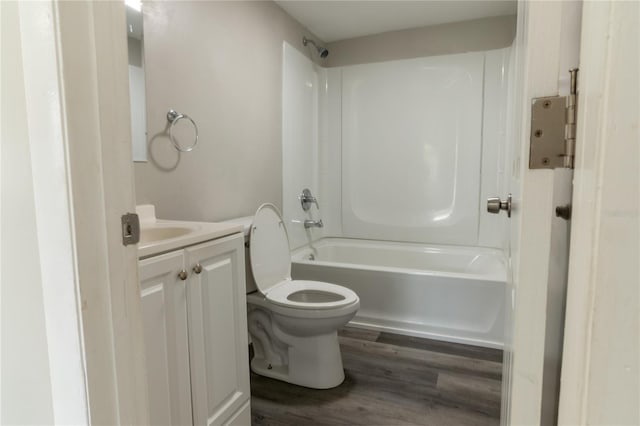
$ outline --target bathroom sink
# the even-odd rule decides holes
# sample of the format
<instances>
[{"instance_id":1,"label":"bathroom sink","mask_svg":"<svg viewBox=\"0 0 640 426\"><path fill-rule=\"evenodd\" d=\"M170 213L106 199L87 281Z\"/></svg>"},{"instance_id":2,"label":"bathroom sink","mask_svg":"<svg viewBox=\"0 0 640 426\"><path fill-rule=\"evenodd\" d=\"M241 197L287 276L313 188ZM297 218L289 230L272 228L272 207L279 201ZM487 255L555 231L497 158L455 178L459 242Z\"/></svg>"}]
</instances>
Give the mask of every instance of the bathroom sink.
<instances>
[{"instance_id":1,"label":"bathroom sink","mask_svg":"<svg viewBox=\"0 0 640 426\"><path fill-rule=\"evenodd\" d=\"M164 226L156 224L157 225L146 228L143 226L141 230L140 239L141 244L153 242L168 239L175 238L186 235L194 230L193 228L172 226Z\"/></svg>"},{"instance_id":2,"label":"bathroom sink","mask_svg":"<svg viewBox=\"0 0 640 426\"><path fill-rule=\"evenodd\" d=\"M135 208L140 220L140 238L138 246L138 257L143 258L181 248L222 237L243 231L243 226L239 224L227 223L196 222L167 220L160 220L155 217L155 209L153 205L140 205Z\"/></svg>"}]
</instances>

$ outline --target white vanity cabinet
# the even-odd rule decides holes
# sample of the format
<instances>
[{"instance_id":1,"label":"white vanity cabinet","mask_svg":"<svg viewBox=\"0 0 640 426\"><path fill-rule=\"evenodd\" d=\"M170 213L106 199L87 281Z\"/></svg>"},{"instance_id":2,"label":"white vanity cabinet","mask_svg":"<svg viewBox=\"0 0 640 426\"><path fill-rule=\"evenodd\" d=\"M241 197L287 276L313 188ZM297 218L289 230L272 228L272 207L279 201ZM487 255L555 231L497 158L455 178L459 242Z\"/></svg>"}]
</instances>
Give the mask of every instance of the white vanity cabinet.
<instances>
[{"instance_id":1,"label":"white vanity cabinet","mask_svg":"<svg viewBox=\"0 0 640 426\"><path fill-rule=\"evenodd\" d=\"M180 279L178 275L184 268L184 257L183 250L179 250L139 261L140 288L142 308L150 410L150 424L155 425L193 425L192 418L187 309L186 281Z\"/></svg>"},{"instance_id":2,"label":"white vanity cabinet","mask_svg":"<svg viewBox=\"0 0 640 426\"><path fill-rule=\"evenodd\" d=\"M242 233L190 246L168 253L140 260L141 294L147 362L151 423L155 425L221 425L225 424L250 425L248 347L246 317L246 298L244 268L244 239Z\"/></svg>"}]
</instances>

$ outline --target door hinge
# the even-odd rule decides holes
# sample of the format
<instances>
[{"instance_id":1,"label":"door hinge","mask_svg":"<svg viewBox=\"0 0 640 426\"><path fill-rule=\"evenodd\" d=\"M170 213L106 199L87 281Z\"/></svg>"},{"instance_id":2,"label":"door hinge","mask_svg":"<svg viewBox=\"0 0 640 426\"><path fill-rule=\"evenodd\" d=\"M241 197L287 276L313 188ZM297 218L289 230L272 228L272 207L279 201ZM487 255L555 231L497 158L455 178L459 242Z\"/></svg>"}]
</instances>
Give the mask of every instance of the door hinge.
<instances>
[{"instance_id":1,"label":"door hinge","mask_svg":"<svg viewBox=\"0 0 640 426\"><path fill-rule=\"evenodd\" d=\"M573 168L576 148L577 80L578 69L571 69L570 74L570 94L566 96L556 96L535 98L532 101L529 169L536 169Z\"/></svg>"},{"instance_id":2,"label":"door hinge","mask_svg":"<svg viewBox=\"0 0 640 426\"><path fill-rule=\"evenodd\" d=\"M127 213L121 216L122 234L122 242L125 246L138 243L140 238L140 227L139 218L137 214L133 213Z\"/></svg>"}]
</instances>

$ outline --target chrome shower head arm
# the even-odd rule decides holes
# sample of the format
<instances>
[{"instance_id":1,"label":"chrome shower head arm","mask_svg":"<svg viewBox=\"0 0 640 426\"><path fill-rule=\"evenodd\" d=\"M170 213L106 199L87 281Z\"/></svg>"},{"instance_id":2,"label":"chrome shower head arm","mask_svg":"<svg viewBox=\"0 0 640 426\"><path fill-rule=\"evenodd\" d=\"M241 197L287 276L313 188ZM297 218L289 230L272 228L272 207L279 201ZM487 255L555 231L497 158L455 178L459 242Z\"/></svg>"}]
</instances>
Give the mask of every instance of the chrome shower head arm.
<instances>
[{"instance_id":1,"label":"chrome shower head arm","mask_svg":"<svg viewBox=\"0 0 640 426\"><path fill-rule=\"evenodd\" d=\"M311 39L307 39L307 38L303 36L303 45L306 46L310 43L314 45L317 49L317 45L315 41Z\"/></svg>"}]
</instances>

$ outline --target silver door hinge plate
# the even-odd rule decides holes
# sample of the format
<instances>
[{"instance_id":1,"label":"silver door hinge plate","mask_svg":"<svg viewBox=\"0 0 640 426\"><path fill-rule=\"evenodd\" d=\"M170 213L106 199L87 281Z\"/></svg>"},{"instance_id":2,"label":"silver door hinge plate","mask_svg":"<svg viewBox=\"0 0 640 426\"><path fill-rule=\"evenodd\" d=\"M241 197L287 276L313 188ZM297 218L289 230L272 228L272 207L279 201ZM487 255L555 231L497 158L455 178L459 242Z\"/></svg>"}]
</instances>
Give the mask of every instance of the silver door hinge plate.
<instances>
[{"instance_id":1,"label":"silver door hinge plate","mask_svg":"<svg viewBox=\"0 0 640 426\"><path fill-rule=\"evenodd\" d=\"M529 169L574 168L575 147L577 94L577 69L569 70L571 78L569 96L556 96L535 98L532 101Z\"/></svg>"},{"instance_id":2,"label":"silver door hinge plate","mask_svg":"<svg viewBox=\"0 0 640 426\"><path fill-rule=\"evenodd\" d=\"M125 246L138 243L140 238L140 227L138 215L134 213L127 213L121 216L122 234L122 242Z\"/></svg>"}]
</instances>

